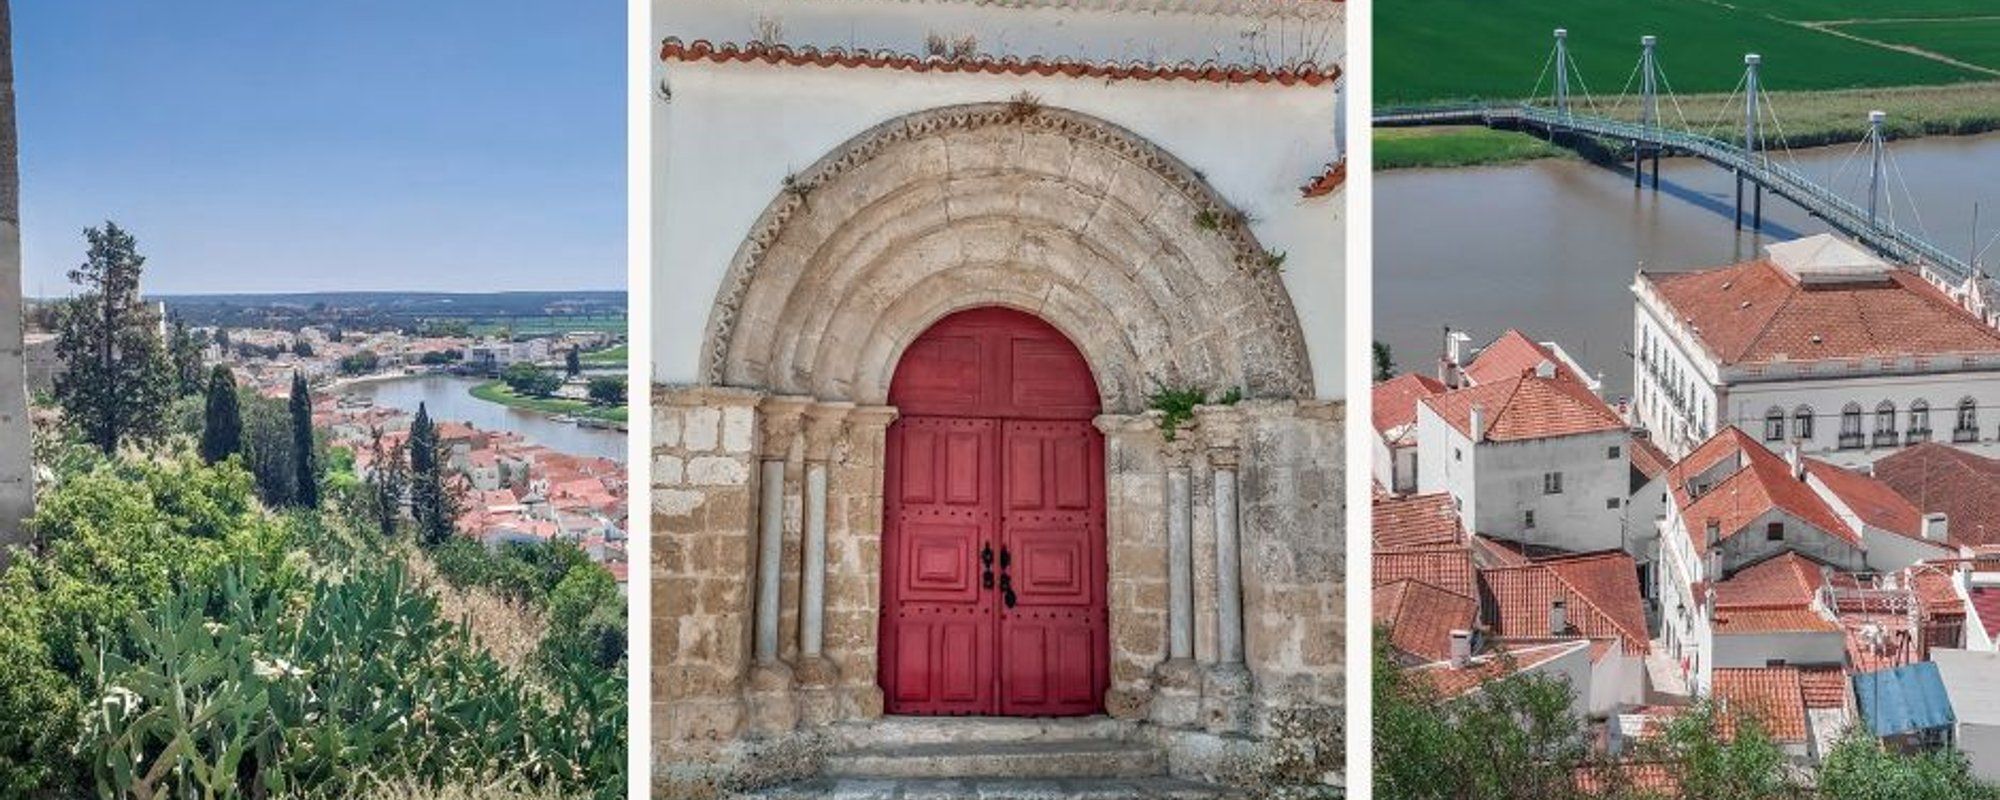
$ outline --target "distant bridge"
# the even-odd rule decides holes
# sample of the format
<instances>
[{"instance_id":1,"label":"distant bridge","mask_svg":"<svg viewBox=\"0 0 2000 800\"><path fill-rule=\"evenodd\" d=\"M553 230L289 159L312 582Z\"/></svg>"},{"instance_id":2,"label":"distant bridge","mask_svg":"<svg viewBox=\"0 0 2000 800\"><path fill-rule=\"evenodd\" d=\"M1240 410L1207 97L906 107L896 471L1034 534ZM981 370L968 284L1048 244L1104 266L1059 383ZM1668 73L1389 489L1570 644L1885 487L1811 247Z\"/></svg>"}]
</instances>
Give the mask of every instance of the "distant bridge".
<instances>
[{"instance_id":1,"label":"distant bridge","mask_svg":"<svg viewBox=\"0 0 2000 800\"><path fill-rule=\"evenodd\" d=\"M1871 112L1869 140L1873 158L1869 199L1864 207L1790 167L1774 162L1761 147L1757 55L1746 56L1746 104L1742 142L1666 127L1658 115L1658 86L1664 82L1654 57L1654 37L1643 37L1641 62L1634 75L1643 70L1638 123L1576 111L1569 100L1566 32L1558 29L1552 63L1559 65L1552 106L1523 103L1460 103L1379 108L1372 117L1375 127L1469 125L1536 132L1555 142L1577 135L1632 144L1635 187L1641 182L1645 157L1653 158L1653 186L1657 190L1660 154L1692 155L1736 174L1736 225L1743 227L1745 184L1752 189L1751 227L1761 228L1761 198L1765 188L1825 221L1830 227L1895 261L1918 268L1934 283L1954 289L1979 272L1976 266L1877 213L1877 202L1885 186L1883 168L1882 112Z\"/></svg>"}]
</instances>

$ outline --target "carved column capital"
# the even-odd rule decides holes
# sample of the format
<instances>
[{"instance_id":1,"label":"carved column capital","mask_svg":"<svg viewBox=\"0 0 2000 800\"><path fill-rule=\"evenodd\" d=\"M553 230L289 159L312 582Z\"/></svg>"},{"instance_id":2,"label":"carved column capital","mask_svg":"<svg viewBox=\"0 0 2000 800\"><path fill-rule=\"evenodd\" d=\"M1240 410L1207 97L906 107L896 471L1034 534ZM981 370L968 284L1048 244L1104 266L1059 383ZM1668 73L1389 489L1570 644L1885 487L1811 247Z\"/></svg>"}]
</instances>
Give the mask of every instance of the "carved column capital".
<instances>
[{"instance_id":1,"label":"carved column capital","mask_svg":"<svg viewBox=\"0 0 2000 800\"><path fill-rule=\"evenodd\" d=\"M1093 418L1092 423L1104 436L1113 436L1149 432L1157 429L1157 411L1138 414L1101 414Z\"/></svg>"},{"instance_id":2,"label":"carved column capital","mask_svg":"<svg viewBox=\"0 0 2000 800\"><path fill-rule=\"evenodd\" d=\"M849 429L855 431L870 429L884 429L898 417L900 412L896 407L885 405L870 405L866 406L850 406L843 418Z\"/></svg>"},{"instance_id":3,"label":"carved column capital","mask_svg":"<svg viewBox=\"0 0 2000 800\"><path fill-rule=\"evenodd\" d=\"M809 462L823 462L828 460L835 443L844 435L846 418L857 409L851 402L821 402L807 407L804 412L805 456Z\"/></svg>"},{"instance_id":4,"label":"carved column capital","mask_svg":"<svg viewBox=\"0 0 2000 800\"><path fill-rule=\"evenodd\" d=\"M795 396L772 396L764 399L758 406L761 425L760 457L766 460L782 460L788 457L793 442L803 423L803 413L812 402L810 398Z\"/></svg>"},{"instance_id":5,"label":"carved column capital","mask_svg":"<svg viewBox=\"0 0 2000 800\"><path fill-rule=\"evenodd\" d=\"M1241 440L1244 416L1240 410L1232 406L1204 405L1195 408L1195 418L1199 435L1205 448L1211 466L1220 469L1233 469L1238 466L1240 459Z\"/></svg>"}]
</instances>

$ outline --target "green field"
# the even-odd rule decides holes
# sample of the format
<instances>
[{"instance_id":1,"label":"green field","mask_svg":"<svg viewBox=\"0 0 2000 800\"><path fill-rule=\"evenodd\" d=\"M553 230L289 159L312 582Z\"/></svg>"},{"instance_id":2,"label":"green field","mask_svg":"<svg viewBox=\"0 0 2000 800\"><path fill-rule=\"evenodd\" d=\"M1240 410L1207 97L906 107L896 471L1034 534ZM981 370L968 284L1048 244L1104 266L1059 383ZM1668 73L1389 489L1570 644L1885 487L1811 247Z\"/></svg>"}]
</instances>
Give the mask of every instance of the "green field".
<instances>
[{"instance_id":1,"label":"green field","mask_svg":"<svg viewBox=\"0 0 2000 800\"><path fill-rule=\"evenodd\" d=\"M525 397L515 394L504 382L495 380L477 385L469 391L476 398L512 407L546 413L586 417L622 423L627 421L628 410L626 406L611 407L597 406L584 401L559 398L547 398Z\"/></svg>"},{"instance_id":2,"label":"green field","mask_svg":"<svg viewBox=\"0 0 2000 800\"><path fill-rule=\"evenodd\" d=\"M467 330L471 335L480 336L493 335L504 330L513 334L548 334L570 332L597 332L626 333L628 326L627 318L622 315L595 315L585 316L563 315L549 315L481 319L468 322Z\"/></svg>"},{"instance_id":3,"label":"green field","mask_svg":"<svg viewBox=\"0 0 2000 800\"><path fill-rule=\"evenodd\" d=\"M1989 75L1918 55L1857 41L1788 20L1786 13L1817 20L1995 14L1968 0L1917 0L1898 4L1837 0L1747 0L1732 6L1696 0L1392 0L1374 8L1377 104L1388 105L1468 98L1509 99L1530 97L1551 53L1553 28L1567 27L1572 54L1588 91L1607 105L1621 93L1638 60L1640 35L1658 35L1660 65L1676 94L1729 93L1741 78L1745 52L1762 53L1767 88L1790 91L1944 84L1993 79ZM1550 91L1545 77L1539 93Z\"/></svg>"},{"instance_id":4,"label":"green field","mask_svg":"<svg viewBox=\"0 0 2000 800\"><path fill-rule=\"evenodd\" d=\"M580 360L586 365L597 366L621 366L626 364L629 358L629 345L621 344L613 347L584 353L580 356Z\"/></svg>"},{"instance_id":5,"label":"green field","mask_svg":"<svg viewBox=\"0 0 2000 800\"><path fill-rule=\"evenodd\" d=\"M1424 127L1379 130L1374 137L1374 161L1376 168L1384 170L1412 167L1459 167L1568 156L1570 152L1527 134L1476 127Z\"/></svg>"},{"instance_id":6,"label":"green field","mask_svg":"<svg viewBox=\"0 0 2000 800\"><path fill-rule=\"evenodd\" d=\"M2000 70L2000 17L1983 19L1959 19L1929 22L1880 22L1846 23L1837 26L1838 30L1868 39L1913 47L1986 68Z\"/></svg>"}]
</instances>

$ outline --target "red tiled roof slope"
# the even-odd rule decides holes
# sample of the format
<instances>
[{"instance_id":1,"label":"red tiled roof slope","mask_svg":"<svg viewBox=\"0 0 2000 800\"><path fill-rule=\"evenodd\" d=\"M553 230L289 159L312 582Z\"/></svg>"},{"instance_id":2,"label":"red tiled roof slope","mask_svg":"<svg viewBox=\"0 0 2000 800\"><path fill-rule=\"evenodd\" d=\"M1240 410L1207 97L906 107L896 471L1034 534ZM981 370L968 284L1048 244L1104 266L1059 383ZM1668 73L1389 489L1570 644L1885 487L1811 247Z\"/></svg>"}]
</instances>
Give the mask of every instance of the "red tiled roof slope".
<instances>
[{"instance_id":1,"label":"red tiled roof slope","mask_svg":"<svg viewBox=\"0 0 2000 800\"><path fill-rule=\"evenodd\" d=\"M1906 270L1891 270L1886 280L1818 285L1805 285L1767 258L1726 267L1689 273L1642 274L1641 280L1651 281L1676 318L1696 328L1697 335L1722 364L1752 364L1833 359L1887 358L1974 352L2000 352L2000 332L1994 331L1921 277Z\"/></svg>"},{"instance_id":2,"label":"red tiled roof slope","mask_svg":"<svg viewBox=\"0 0 2000 800\"><path fill-rule=\"evenodd\" d=\"M918 73L958 73L1023 76L1061 76L1104 80L1181 81L1316 87L1333 82L1342 74L1339 66L1306 66L1276 69L1215 62L1168 64L1097 62L1061 58L976 56L956 58L837 47L792 46L759 42L718 44L707 40L684 41L671 36L663 41L659 55L662 61L729 63L759 63L769 65L862 68L882 68Z\"/></svg>"},{"instance_id":3,"label":"red tiled roof slope","mask_svg":"<svg viewBox=\"0 0 2000 800\"><path fill-rule=\"evenodd\" d=\"M1486 437L1490 441L1518 441L1619 430L1625 427L1622 420L1584 386L1569 380L1536 377L1531 375L1476 385L1420 400L1463 434L1478 438L1471 426L1471 412L1474 407L1484 408Z\"/></svg>"},{"instance_id":4,"label":"red tiled roof slope","mask_svg":"<svg viewBox=\"0 0 2000 800\"><path fill-rule=\"evenodd\" d=\"M1875 462L1873 469L1875 478L1891 488L1923 512L1943 512L1947 519L1947 540L1953 544L1973 546L2000 544L2000 494L2000 460L1991 459L1938 443L1925 443L1897 451Z\"/></svg>"},{"instance_id":5,"label":"red tiled roof slope","mask_svg":"<svg viewBox=\"0 0 2000 800\"><path fill-rule=\"evenodd\" d=\"M1463 546L1465 538L1452 496L1445 492L1397 497L1380 497L1373 501L1371 511L1373 546L1379 549L1396 549Z\"/></svg>"},{"instance_id":6,"label":"red tiled roof slope","mask_svg":"<svg viewBox=\"0 0 2000 800\"><path fill-rule=\"evenodd\" d=\"M1767 667L1763 668L1718 668L1713 671L1713 696L1723 702L1728 713L1748 715L1758 720L1774 740L1783 743L1797 743L1806 741L1808 731L1805 697L1799 670L1791 667ZM1733 735L1732 717L1725 717L1724 735Z\"/></svg>"},{"instance_id":7,"label":"red tiled roof slope","mask_svg":"<svg viewBox=\"0 0 2000 800\"><path fill-rule=\"evenodd\" d=\"M1569 626L1578 634L1593 637L1619 637L1626 654L1643 654L1649 651L1649 640L1635 562L1623 552L1604 552L1538 561L1526 565L1490 568L1481 573L1495 604L1494 632L1504 637L1539 638L1568 633L1549 630L1550 610L1555 599L1564 599Z\"/></svg>"},{"instance_id":8,"label":"red tiled roof slope","mask_svg":"<svg viewBox=\"0 0 2000 800\"><path fill-rule=\"evenodd\" d=\"M1886 482L1815 459L1806 459L1806 467L1809 475L1818 479L1867 525L1912 538L1922 539L1922 512Z\"/></svg>"},{"instance_id":9,"label":"red tiled roof slope","mask_svg":"<svg viewBox=\"0 0 2000 800\"><path fill-rule=\"evenodd\" d=\"M1371 391L1372 421L1379 434L1386 435L1397 428L1409 425L1415 421L1417 414L1417 403L1423 398L1446 392L1444 384L1430 377L1415 373L1406 373L1374 385Z\"/></svg>"},{"instance_id":10,"label":"red tiled roof slope","mask_svg":"<svg viewBox=\"0 0 2000 800\"><path fill-rule=\"evenodd\" d=\"M1453 630L1473 630L1477 622L1478 605L1476 600L1421 581L1405 579L1376 587L1373 593L1373 617L1376 623L1388 628L1391 646L1426 662L1448 659L1450 655L1450 637Z\"/></svg>"},{"instance_id":11,"label":"red tiled roof slope","mask_svg":"<svg viewBox=\"0 0 2000 800\"><path fill-rule=\"evenodd\" d=\"M1554 368L1556 377L1572 380L1580 380L1578 376L1549 350L1517 329L1509 329L1480 351L1470 364L1465 367L1465 373L1474 383L1489 383L1533 372L1543 361L1549 362Z\"/></svg>"}]
</instances>

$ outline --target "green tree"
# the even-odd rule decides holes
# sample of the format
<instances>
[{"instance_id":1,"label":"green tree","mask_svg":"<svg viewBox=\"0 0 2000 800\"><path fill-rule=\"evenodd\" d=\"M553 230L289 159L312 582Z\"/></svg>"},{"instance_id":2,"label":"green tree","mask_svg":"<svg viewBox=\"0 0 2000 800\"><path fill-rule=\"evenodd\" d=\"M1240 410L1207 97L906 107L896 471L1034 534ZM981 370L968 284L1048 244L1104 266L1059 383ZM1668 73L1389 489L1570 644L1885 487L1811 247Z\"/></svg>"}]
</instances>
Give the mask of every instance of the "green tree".
<instances>
[{"instance_id":1,"label":"green tree","mask_svg":"<svg viewBox=\"0 0 2000 800\"><path fill-rule=\"evenodd\" d=\"M573 345L567 352L565 356L565 364L566 372L569 377L574 377L580 375L582 371L582 367L579 348Z\"/></svg>"},{"instance_id":2,"label":"green tree","mask_svg":"<svg viewBox=\"0 0 2000 800\"><path fill-rule=\"evenodd\" d=\"M403 499L410 485L406 443L391 447L385 443L382 431L375 427L371 432L370 470L367 480L367 491L363 498L363 511L384 538L391 538L397 534L402 515Z\"/></svg>"},{"instance_id":3,"label":"green tree","mask_svg":"<svg viewBox=\"0 0 2000 800\"><path fill-rule=\"evenodd\" d=\"M1989 800L2000 796L2000 790L1973 777L1965 757L1955 749L1947 748L1909 755L1889 751L1872 737L1856 732L1842 739L1825 757L1819 773L1818 787L1821 796L1830 800L1894 800L1898 798L1925 798L1929 800Z\"/></svg>"},{"instance_id":4,"label":"green tree","mask_svg":"<svg viewBox=\"0 0 2000 800\"><path fill-rule=\"evenodd\" d=\"M1571 712L1572 692L1567 682L1544 675L1520 674L1486 682L1477 691L1452 697L1442 697L1426 678L1403 671L1389 655L1385 636L1378 632L1374 665L1374 772L1375 796L1403 800L1459 800L1466 798L1513 800L1578 797L1574 774L1588 759L1587 726Z\"/></svg>"},{"instance_id":5,"label":"green tree","mask_svg":"<svg viewBox=\"0 0 2000 800\"><path fill-rule=\"evenodd\" d=\"M242 424L237 388L232 371L225 365L218 364L212 369L208 385L199 452L202 459L209 464L218 463L242 451Z\"/></svg>"},{"instance_id":6,"label":"green tree","mask_svg":"<svg viewBox=\"0 0 2000 800\"><path fill-rule=\"evenodd\" d=\"M295 468L295 501L298 506L309 509L318 508L320 502L318 469L312 420L312 401L310 391L302 373L295 371L289 401L291 424L293 461Z\"/></svg>"},{"instance_id":7,"label":"green tree","mask_svg":"<svg viewBox=\"0 0 2000 800\"><path fill-rule=\"evenodd\" d=\"M204 389L201 346L182 321L176 319L172 325L168 351L174 378L173 392L177 398L200 393Z\"/></svg>"},{"instance_id":8,"label":"green tree","mask_svg":"<svg viewBox=\"0 0 2000 800\"><path fill-rule=\"evenodd\" d=\"M379 356L372 351L362 350L341 359L337 366L342 374L356 375L369 373L376 370L379 365Z\"/></svg>"},{"instance_id":9,"label":"green tree","mask_svg":"<svg viewBox=\"0 0 2000 800\"><path fill-rule=\"evenodd\" d=\"M451 540L458 513L457 500L447 479L443 446L424 404L420 403L419 409L411 425L407 444L410 464L410 488L412 512L419 541L427 546L435 546Z\"/></svg>"},{"instance_id":10,"label":"green tree","mask_svg":"<svg viewBox=\"0 0 2000 800\"><path fill-rule=\"evenodd\" d=\"M135 237L110 221L102 228L86 229L87 253L84 263L69 273L69 279L83 290L60 311L57 351L67 370L56 379L56 391L65 419L87 441L109 456L123 443L152 441L164 433L164 415L159 413L171 398L175 377L156 325L161 321L142 304L139 288L144 259L138 252Z\"/></svg>"},{"instance_id":11,"label":"green tree","mask_svg":"<svg viewBox=\"0 0 2000 800\"><path fill-rule=\"evenodd\" d=\"M295 339L292 351L294 355L304 358L309 358L315 356L315 350L303 337Z\"/></svg>"},{"instance_id":12,"label":"green tree","mask_svg":"<svg viewBox=\"0 0 2000 800\"><path fill-rule=\"evenodd\" d=\"M561 378L531 363L523 361L513 363L504 370L501 376L503 382L518 395L544 397L552 394L563 385Z\"/></svg>"},{"instance_id":13,"label":"green tree","mask_svg":"<svg viewBox=\"0 0 2000 800\"><path fill-rule=\"evenodd\" d=\"M245 463L255 480L256 493L266 506L273 508L292 506L297 500L297 470L291 426L291 416L286 404L248 391L239 392L239 403L243 409L243 450Z\"/></svg>"},{"instance_id":14,"label":"green tree","mask_svg":"<svg viewBox=\"0 0 2000 800\"><path fill-rule=\"evenodd\" d=\"M1659 737L1645 742L1638 750L1641 759L1675 764L1683 797L1719 800L1763 800L1797 795L1800 791L1787 773L1786 756L1754 715L1730 713L1713 704L1701 703L1673 718Z\"/></svg>"},{"instance_id":15,"label":"green tree","mask_svg":"<svg viewBox=\"0 0 2000 800\"><path fill-rule=\"evenodd\" d=\"M588 396L591 402L603 405L620 405L625 403L627 398L627 384L624 376L601 376L590 379L588 386Z\"/></svg>"},{"instance_id":16,"label":"green tree","mask_svg":"<svg viewBox=\"0 0 2000 800\"><path fill-rule=\"evenodd\" d=\"M1380 341L1373 341L1372 346L1373 374L1373 381L1378 382L1386 381L1394 377L1395 367L1391 351L1388 345Z\"/></svg>"}]
</instances>

